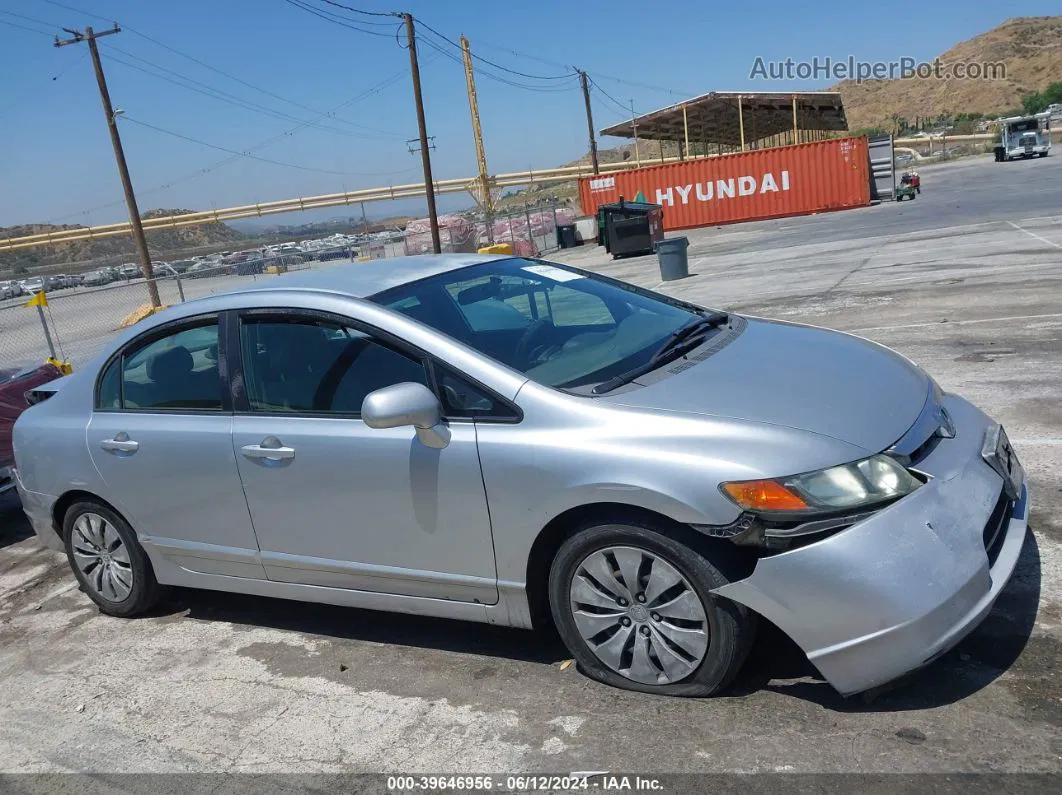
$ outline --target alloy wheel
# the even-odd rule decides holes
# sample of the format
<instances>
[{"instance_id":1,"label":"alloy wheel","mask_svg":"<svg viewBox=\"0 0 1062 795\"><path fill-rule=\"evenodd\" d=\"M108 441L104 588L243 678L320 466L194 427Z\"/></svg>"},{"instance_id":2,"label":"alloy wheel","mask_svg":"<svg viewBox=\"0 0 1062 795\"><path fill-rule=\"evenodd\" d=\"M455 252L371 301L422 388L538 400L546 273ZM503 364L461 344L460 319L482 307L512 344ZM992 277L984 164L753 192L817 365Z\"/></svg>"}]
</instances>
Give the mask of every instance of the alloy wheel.
<instances>
[{"instance_id":1,"label":"alloy wheel","mask_svg":"<svg viewBox=\"0 0 1062 795\"><path fill-rule=\"evenodd\" d=\"M89 512L78 517L73 526L71 542L72 556L86 583L102 598L111 602L121 602L128 598L133 586L133 573L127 547L114 527L101 515Z\"/></svg>"},{"instance_id":2,"label":"alloy wheel","mask_svg":"<svg viewBox=\"0 0 1062 795\"><path fill-rule=\"evenodd\" d=\"M600 661L618 674L639 683L656 685L676 683L693 673L703 661L709 645L710 629L705 607L688 580L673 566L660 556L645 550L626 546L614 546L593 551L578 565L570 585L569 596L571 612L580 635Z\"/></svg>"}]
</instances>

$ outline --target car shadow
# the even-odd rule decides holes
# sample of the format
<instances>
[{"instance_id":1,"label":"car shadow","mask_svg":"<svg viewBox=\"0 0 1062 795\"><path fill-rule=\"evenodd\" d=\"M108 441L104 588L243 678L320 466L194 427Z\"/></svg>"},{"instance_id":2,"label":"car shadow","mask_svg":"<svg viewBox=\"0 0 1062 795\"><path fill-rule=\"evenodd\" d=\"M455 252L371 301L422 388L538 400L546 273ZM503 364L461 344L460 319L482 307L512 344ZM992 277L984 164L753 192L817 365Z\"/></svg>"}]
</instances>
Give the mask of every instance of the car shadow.
<instances>
[{"instance_id":1,"label":"car shadow","mask_svg":"<svg viewBox=\"0 0 1062 795\"><path fill-rule=\"evenodd\" d=\"M797 645L771 623L762 621L753 649L739 676L721 698L738 698L764 691L811 702L836 712L898 712L931 709L957 702L984 688L1012 666L1024 650L1035 624L1041 585L1040 556L1036 539L1031 530L1026 536L1014 576L981 626L954 648L927 667L876 690L844 698L825 682ZM571 657L553 627L530 631L468 622L229 593L177 588L145 617L165 620L184 619L215 621L317 635L343 641L384 643L550 665Z\"/></svg>"},{"instance_id":2,"label":"car shadow","mask_svg":"<svg viewBox=\"0 0 1062 795\"><path fill-rule=\"evenodd\" d=\"M1031 528L1026 535L1014 575L981 625L955 647L926 667L879 688L845 698L826 683L798 646L776 627L764 621L748 661L727 695L742 696L759 691L767 691L811 702L830 710L847 713L916 711L941 707L962 700L984 688L1013 666L1027 645L1035 624L1041 589L1041 561L1036 538Z\"/></svg>"},{"instance_id":3,"label":"car shadow","mask_svg":"<svg viewBox=\"0 0 1062 795\"><path fill-rule=\"evenodd\" d=\"M370 642L438 650L544 664L555 664L570 656L553 627L532 631L461 621L246 595L178 588L145 617L179 616L199 621L216 621L317 635L343 641Z\"/></svg>"}]
</instances>

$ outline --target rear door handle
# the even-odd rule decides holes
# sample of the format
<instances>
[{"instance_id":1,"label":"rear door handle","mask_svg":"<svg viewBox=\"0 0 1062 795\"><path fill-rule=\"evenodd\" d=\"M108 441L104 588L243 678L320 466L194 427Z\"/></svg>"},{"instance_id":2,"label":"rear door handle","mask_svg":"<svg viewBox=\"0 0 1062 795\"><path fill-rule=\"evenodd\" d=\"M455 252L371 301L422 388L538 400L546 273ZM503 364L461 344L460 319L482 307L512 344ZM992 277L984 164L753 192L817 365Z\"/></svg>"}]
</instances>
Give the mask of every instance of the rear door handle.
<instances>
[{"instance_id":1,"label":"rear door handle","mask_svg":"<svg viewBox=\"0 0 1062 795\"><path fill-rule=\"evenodd\" d=\"M133 455L139 448L139 443L129 438L128 434L124 432L120 432L113 438L100 441L100 447L105 451L116 454Z\"/></svg>"},{"instance_id":2,"label":"rear door handle","mask_svg":"<svg viewBox=\"0 0 1062 795\"><path fill-rule=\"evenodd\" d=\"M296 451L292 448L283 446L278 438L270 436L263 440L262 444L245 445L241 449L242 454L248 459L270 461L274 462L293 459Z\"/></svg>"}]
</instances>

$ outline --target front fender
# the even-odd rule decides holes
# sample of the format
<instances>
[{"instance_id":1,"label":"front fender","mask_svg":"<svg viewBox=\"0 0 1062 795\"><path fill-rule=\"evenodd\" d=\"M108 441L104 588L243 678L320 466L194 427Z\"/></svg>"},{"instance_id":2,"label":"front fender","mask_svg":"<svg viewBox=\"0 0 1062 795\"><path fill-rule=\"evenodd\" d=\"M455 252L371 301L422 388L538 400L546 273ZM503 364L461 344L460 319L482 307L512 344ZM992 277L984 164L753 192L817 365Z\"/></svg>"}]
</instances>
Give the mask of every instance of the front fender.
<instances>
[{"instance_id":1,"label":"front fender","mask_svg":"<svg viewBox=\"0 0 1062 795\"><path fill-rule=\"evenodd\" d=\"M828 437L778 426L664 412L655 413L610 407L595 400L551 397L545 406L521 399L525 415L521 424L477 424L477 441L491 519L499 580L523 583L529 553L537 536L553 519L572 508L599 503L616 503L644 508L684 524L725 525L737 520L741 510L719 491L723 481L779 476L854 460L866 454L862 449Z\"/></svg>"}]
</instances>

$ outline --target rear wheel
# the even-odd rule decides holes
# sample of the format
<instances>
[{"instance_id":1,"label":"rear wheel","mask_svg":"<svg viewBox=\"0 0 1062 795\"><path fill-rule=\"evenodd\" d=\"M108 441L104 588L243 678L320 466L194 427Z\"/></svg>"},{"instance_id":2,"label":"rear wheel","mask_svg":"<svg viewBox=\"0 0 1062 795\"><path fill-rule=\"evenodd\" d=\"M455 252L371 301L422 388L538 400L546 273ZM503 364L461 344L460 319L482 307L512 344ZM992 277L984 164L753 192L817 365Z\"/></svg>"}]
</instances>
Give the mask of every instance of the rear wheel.
<instances>
[{"instance_id":1,"label":"rear wheel","mask_svg":"<svg viewBox=\"0 0 1062 795\"><path fill-rule=\"evenodd\" d=\"M102 612L115 616L128 617L146 611L158 601L160 589L147 556L137 541L135 533L125 520L107 506L93 502L79 502L69 507L64 518L64 540L70 565L83 590L98 605Z\"/></svg>"},{"instance_id":2,"label":"rear wheel","mask_svg":"<svg viewBox=\"0 0 1062 795\"><path fill-rule=\"evenodd\" d=\"M579 530L560 547L551 569L549 587L551 610L560 635L583 670L592 677L612 686L645 692L683 696L708 696L727 686L746 659L755 632L756 616L745 607L710 593L730 581L720 568L693 548L650 527L627 523L595 525Z\"/></svg>"}]
</instances>

